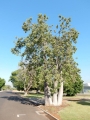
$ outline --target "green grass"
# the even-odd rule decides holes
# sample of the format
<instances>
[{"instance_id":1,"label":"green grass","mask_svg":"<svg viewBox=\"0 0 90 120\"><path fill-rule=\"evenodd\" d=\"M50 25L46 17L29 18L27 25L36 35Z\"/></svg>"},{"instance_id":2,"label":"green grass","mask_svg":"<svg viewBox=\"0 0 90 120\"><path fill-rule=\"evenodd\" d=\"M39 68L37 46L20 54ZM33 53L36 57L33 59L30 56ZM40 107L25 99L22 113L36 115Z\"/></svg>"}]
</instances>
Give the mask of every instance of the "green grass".
<instances>
[{"instance_id":1,"label":"green grass","mask_svg":"<svg viewBox=\"0 0 90 120\"><path fill-rule=\"evenodd\" d=\"M90 120L90 99L84 99L83 97L83 99L79 96L80 99L78 100L76 100L76 98L74 97L71 98L75 98L75 100L73 99L74 100L68 101L68 103L69 105L61 110L60 109L59 113L61 120Z\"/></svg>"},{"instance_id":2,"label":"green grass","mask_svg":"<svg viewBox=\"0 0 90 120\"><path fill-rule=\"evenodd\" d=\"M61 119L62 120L90 120L90 94L89 96L85 95L80 96L68 97L64 97L64 100L69 100L67 101L68 105L65 105L67 106L60 109L61 110L57 109L59 110L58 113ZM28 98L44 98L44 94L31 93L26 96ZM50 107L50 109L52 109L54 112L55 110L53 110L53 108Z\"/></svg>"},{"instance_id":3,"label":"green grass","mask_svg":"<svg viewBox=\"0 0 90 120\"><path fill-rule=\"evenodd\" d=\"M44 98L44 94L36 93L31 93L26 96L24 97L31 98Z\"/></svg>"}]
</instances>

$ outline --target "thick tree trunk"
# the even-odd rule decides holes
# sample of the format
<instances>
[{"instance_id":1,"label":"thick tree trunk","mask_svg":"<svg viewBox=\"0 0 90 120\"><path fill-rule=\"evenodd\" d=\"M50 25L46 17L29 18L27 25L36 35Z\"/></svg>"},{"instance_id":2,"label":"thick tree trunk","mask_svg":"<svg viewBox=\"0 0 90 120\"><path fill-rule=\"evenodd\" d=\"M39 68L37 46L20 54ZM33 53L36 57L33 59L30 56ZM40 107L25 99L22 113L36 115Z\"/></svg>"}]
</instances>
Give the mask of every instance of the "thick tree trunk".
<instances>
[{"instance_id":1,"label":"thick tree trunk","mask_svg":"<svg viewBox=\"0 0 90 120\"><path fill-rule=\"evenodd\" d=\"M24 89L25 93L24 96L26 96L28 94L31 87L31 84L30 86L26 86L28 87Z\"/></svg>"},{"instance_id":2,"label":"thick tree trunk","mask_svg":"<svg viewBox=\"0 0 90 120\"><path fill-rule=\"evenodd\" d=\"M44 88L45 100L45 106L49 106L52 105L52 99L50 89L46 81L44 84Z\"/></svg>"},{"instance_id":3,"label":"thick tree trunk","mask_svg":"<svg viewBox=\"0 0 90 120\"><path fill-rule=\"evenodd\" d=\"M58 103L57 104L58 106L62 105L63 95L63 82L61 82L61 84L58 95Z\"/></svg>"},{"instance_id":4,"label":"thick tree trunk","mask_svg":"<svg viewBox=\"0 0 90 120\"><path fill-rule=\"evenodd\" d=\"M27 96L28 92L29 91L25 91L24 94L24 96Z\"/></svg>"},{"instance_id":5,"label":"thick tree trunk","mask_svg":"<svg viewBox=\"0 0 90 120\"><path fill-rule=\"evenodd\" d=\"M51 96L45 96L45 106L51 106L52 104L52 100Z\"/></svg>"},{"instance_id":6,"label":"thick tree trunk","mask_svg":"<svg viewBox=\"0 0 90 120\"><path fill-rule=\"evenodd\" d=\"M54 82L54 88L56 89L54 94L53 95L53 105L56 106L57 106L57 83L59 82L55 81Z\"/></svg>"},{"instance_id":7,"label":"thick tree trunk","mask_svg":"<svg viewBox=\"0 0 90 120\"><path fill-rule=\"evenodd\" d=\"M53 105L56 106L57 106L57 93L54 93L53 96Z\"/></svg>"}]
</instances>

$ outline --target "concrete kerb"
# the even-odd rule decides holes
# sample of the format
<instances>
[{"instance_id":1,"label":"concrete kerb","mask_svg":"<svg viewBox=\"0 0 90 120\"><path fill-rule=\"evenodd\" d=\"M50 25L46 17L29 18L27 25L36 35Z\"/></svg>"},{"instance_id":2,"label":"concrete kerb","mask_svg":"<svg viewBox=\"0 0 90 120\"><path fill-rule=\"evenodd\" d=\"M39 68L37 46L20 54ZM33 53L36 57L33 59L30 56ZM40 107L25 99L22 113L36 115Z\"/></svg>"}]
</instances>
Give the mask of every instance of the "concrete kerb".
<instances>
[{"instance_id":1,"label":"concrete kerb","mask_svg":"<svg viewBox=\"0 0 90 120\"><path fill-rule=\"evenodd\" d=\"M38 108L44 112L49 115L56 120L60 120L48 112L46 111L41 108L40 107L39 105Z\"/></svg>"},{"instance_id":2,"label":"concrete kerb","mask_svg":"<svg viewBox=\"0 0 90 120\"><path fill-rule=\"evenodd\" d=\"M28 99L30 100L30 101L38 105L39 104L39 106L37 106L38 108L44 112L49 115L56 120L60 120L48 112L44 110L41 108L40 109L40 104L42 104L33 100Z\"/></svg>"}]
</instances>

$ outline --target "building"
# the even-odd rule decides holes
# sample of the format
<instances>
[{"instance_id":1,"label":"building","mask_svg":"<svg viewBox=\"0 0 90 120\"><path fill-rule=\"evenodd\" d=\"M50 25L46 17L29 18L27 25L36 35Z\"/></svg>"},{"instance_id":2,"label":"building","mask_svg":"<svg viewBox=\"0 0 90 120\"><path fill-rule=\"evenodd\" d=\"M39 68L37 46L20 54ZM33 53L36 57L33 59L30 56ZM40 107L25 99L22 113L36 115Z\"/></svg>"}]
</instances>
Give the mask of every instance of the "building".
<instances>
[{"instance_id":1,"label":"building","mask_svg":"<svg viewBox=\"0 0 90 120\"><path fill-rule=\"evenodd\" d=\"M83 86L83 93L90 93L90 83L84 83Z\"/></svg>"}]
</instances>

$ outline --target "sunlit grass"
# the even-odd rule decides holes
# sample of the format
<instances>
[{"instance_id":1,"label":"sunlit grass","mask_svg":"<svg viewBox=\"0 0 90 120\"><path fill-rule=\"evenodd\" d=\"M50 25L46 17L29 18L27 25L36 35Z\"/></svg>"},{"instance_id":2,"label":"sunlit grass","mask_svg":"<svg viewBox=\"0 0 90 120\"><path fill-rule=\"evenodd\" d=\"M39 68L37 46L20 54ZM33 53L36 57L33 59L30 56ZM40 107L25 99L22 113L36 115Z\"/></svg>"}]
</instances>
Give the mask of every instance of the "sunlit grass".
<instances>
[{"instance_id":1,"label":"sunlit grass","mask_svg":"<svg viewBox=\"0 0 90 120\"><path fill-rule=\"evenodd\" d=\"M22 94L20 95L28 98L44 98L44 94L38 93L30 93L26 96L23 95L25 94Z\"/></svg>"},{"instance_id":2,"label":"sunlit grass","mask_svg":"<svg viewBox=\"0 0 90 120\"><path fill-rule=\"evenodd\" d=\"M36 94L32 93L30 94L29 94L25 97L33 97L40 98L44 98L44 95L42 94Z\"/></svg>"},{"instance_id":3,"label":"sunlit grass","mask_svg":"<svg viewBox=\"0 0 90 120\"><path fill-rule=\"evenodd\" d=\"M90 120L90 99L84 99L76 100L72 99L74 100L68 101L68 103L69 105L61 110L60 109L59 114L62 120ZM71 97L74 98L76 97Z\"/></svg>"}]
</instances>

